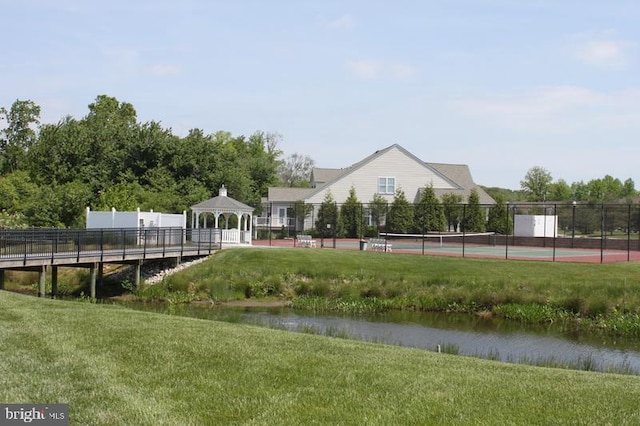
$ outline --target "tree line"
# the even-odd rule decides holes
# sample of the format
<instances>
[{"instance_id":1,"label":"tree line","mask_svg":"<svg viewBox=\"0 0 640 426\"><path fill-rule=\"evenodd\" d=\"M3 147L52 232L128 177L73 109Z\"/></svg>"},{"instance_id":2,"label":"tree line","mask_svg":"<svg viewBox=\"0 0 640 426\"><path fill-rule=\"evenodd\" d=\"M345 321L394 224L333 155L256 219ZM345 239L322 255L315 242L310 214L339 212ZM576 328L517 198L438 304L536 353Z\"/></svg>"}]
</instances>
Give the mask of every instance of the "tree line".
<instances>
[{"instance_id":1,"label":"tree line","mask_svg":"<svg viewBox=\"0 0 640 426\"><path fill-rule=\"evenodd\" d=\"M261 197L266 196L268 187L284 184L279 176L285 176L289 185L301 184L314 162L298 153L285 159L278 146L280 135L258 131L248 136L235 136L223 130L209 135L198 129L191 129L185 137L179 137L156 121L139 123L134 105L101 94L88 107L88 115L79 119L67 116L55 124L40 124L40 107L31 101L18 100L8 109L0 108L0 226L83 227L84 212L87 205L95 210L131 210L138 209L179 213L196 203L215 196L223 183L227 187L229 195L259 209Z\"/></svg>"},{"instance_id":2,"label":"tree line","mask_svg":"<svg viewBox=\"0 0 640 426\"><path fill-rule=\"evenodd\" d=\"M436 196L433 186L429 184L421 189L418 203L410 203L401 189L397 189L393 199L390 203L377 193L366 205L358 199L355 188L351 187L348 197L342 204L338 204L329 190L318 209L313 221L314 229L301 229L306 220L313 211L313 205L301 203L294 205L292 215L297 218L297 229L316 236L345 238L377 237L381 231L390 233L409 234L413 233L422 234L433 232L484 232L509 233L512 229L512 221L502 201L498 200L496 204L488 207L480 204L477 190L472 190L466 200L458 194L444 194L440 199Z\"/></svg>"},{"instance_id":3,"label":"tree line","mask_svg":"<svg viewBox=\"0 0 640 426\"><path fill-rule=\"evenodd\" d=\"M602 178L592 179L586 182L581 181L569 183L563 179L554 180L550 172L541 166L535 166L529 169L520 183L520 191L515 191L499 188L483 188L495 199L499 197L508 201L553 202L606 203L630 203L636 201L639 194L635 187L634 179L628 178L623 181L610 175L606 175Z\"/></svg>"},{"instance_id":4,"label":"tree line","mask_svg":"<svg viewBox=\"0 0 640 426\"><path fill-rule=\"evenodd\" d=\"M307 156L295 153L286 157L278 147L281 137L276 133L257 131L249 136L235 136L225 130L206 135L201 129L191 129L185 137L176 136L158 121L139 122L134 105L100 94L88 107L88 114L80 119L68 116L54 124L40 124L40 106L29 100L16 100L10 108L0 107L0 226L9 227L84 227L84 211L87 206L95 210L132 210L136 208L177 213L187 210L191 205L216 195L223 183L227 188L229 195L261 210L261 200L272 186L308 187L314 162ZM484 229L499 232L500 223L509 224L499 216L505 201L629 202L639 195L631 178L621 181L608 175L601 179L569 184L561 179L556 182L544 168L536 166L528 171L521 183L521 191L498 188L484 188L498 202L483 222ZM450 193L438 200L426 186L421 202L411 207L402 193L397 193L391 205L383 206L381 197L369 202L374 222L385 216L388 232L417 232L443 229L458 230L466 227L466 232L481 232L482 226L466 223L475 214L464 211L463 220L457 209L471 208L472 200L463 200ZM360 208L355 193L342 206L344 219L349 217L349 210ZM341 232L358 236L355 221L341 225ZM468 207L460 206L467 201Z\"/></svg>"}]
</instances>

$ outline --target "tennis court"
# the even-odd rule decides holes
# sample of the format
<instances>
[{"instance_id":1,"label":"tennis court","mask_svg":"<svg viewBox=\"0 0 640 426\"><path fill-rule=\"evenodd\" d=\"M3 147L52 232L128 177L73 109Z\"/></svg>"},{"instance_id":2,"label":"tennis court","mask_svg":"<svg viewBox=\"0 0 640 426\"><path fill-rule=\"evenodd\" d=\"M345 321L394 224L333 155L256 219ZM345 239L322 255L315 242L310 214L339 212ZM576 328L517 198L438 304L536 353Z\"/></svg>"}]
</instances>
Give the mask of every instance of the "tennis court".
<instances>
[{"instance_id":1,"label":"tennis court","mask_svg":"<svg viewBox=\"0 0 640 426\"><path fill-rule=\"evenodd\" d=\"M387 253L452 256L457 257L552 261L596 263L604 263L634 261L640 261L640 252L636 250L631 250L635 241L628 244L626 249L586 248L577 248L565 247L570 244L585 245L586 239L576 242L561 238L533 239L527 241L532 245L521 245L521 241L492 233L480 233L476 234L429 234L425 235L413 234L380 234L387 244ZM354 239L318 239L318 247L356 250L360 250L360 240ZM598 241L591 241L591 245L602 244ZM367 251L372 251L370 245L366 244ZM384 252L384 249L378 249L377 252ZM368 243L371 239L363 239Z\"/></svg>"},{"instance_id":2,"label":"tennis court","mask_svg":"<svg viewBox=\"0 0 640 426\"><path fill-rule=\"evenodd\" d=\"M315 238L315 249L331 249L360 250L361 241L366 242L366 251L390 254L436 255L457 257L570 262L601 263L640 261L639 240L630 240L602 241L598 239L576 238L515 238L494 233L442 234L384 234L380 236L386 243L386 253L383 245L378 245L377 250L372 249L372 239ZM253 240L253 246L298 247L294 239L274 239L270 240Z\"/></svg>"}]
</instances>

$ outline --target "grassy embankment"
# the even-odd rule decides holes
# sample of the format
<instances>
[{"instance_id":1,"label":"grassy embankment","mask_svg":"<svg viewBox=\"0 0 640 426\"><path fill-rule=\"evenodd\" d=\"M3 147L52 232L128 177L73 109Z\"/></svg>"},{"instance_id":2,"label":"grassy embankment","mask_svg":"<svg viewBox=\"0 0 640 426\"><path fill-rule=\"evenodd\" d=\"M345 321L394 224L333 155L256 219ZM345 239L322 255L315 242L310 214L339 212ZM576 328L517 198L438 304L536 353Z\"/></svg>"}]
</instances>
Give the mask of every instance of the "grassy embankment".
<instances>
[{"instance_id":1,"label":"grassy embankment","mask_svg":"<svg viewBox=\"0 0 640 426\"><path fill-rule=\"evenodd\" d=\"M140 292L141 297L161 297L168 294L176 300L202 297L223 300L250 298L279 298L289 300L297 307L321 311L375 312L390 309L407 309L429 311L469 312L494 315L529 323L564 322L568 327L628 336L640 336L640 266L636 263L598 264L581 264L515 261L419 256L399 254L325 250L282 249L232 249L222 251L207 261L166 278L163 284Z\"/></svg>"},{"instance_id":2,"label":"grassy embankment","mask_svg":"<svg viewBox=\"0 0 640 426\"><path fill-rule=\"evenodd\" d=\"M0 402L69 403L72 424L342 424L639 424L640 377L561 370L500 363L412 349L241 325L136 311L114 306L34 298L0 291L0 378Z\"/></svg>"}]
</instances>

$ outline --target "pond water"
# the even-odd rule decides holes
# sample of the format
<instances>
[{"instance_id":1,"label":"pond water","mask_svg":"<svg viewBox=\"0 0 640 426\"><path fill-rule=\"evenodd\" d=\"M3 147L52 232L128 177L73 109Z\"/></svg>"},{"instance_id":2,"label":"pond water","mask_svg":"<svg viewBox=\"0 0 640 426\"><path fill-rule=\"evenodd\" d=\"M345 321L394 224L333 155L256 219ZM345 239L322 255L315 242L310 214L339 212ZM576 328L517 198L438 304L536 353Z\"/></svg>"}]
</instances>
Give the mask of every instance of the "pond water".
<instances>
[{"instance_id":1,"label":"pond water","mask_svg":"<svg viewBox=\"0 0 640 426\"><path fill-rule=\"evenodd\" d=\"M395 311L390 313L368 316L315 315L306 311L298 311L288 308L256 308L202 307L185 305L139 304L126 303L131 308L230 322L248 323L293 331L312 333L446 352L510 362L600 371L640 374L640 339L616 338L576 332L568 332L557 326L527 326L509 321L492 318L483 318L470 315L406 312Z\"/></svg>"}]
</instances>

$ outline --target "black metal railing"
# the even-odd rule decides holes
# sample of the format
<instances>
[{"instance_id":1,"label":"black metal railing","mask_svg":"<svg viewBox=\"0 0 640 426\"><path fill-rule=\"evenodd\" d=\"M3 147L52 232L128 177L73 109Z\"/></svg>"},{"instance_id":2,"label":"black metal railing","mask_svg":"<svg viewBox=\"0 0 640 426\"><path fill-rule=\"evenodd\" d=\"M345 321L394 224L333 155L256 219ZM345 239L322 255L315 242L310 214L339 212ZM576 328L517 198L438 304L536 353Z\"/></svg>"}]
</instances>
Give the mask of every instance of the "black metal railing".
<instances>
[{"instance_id":1,"label":"black metal railing","mask_svg":"<svg viewBox=\"0 0 640 426\"><path fill-rule=\"evenodd\" d=\"M172 254L205 255L221 248L220 229L207 229L207 238L200 238L193 241L191 237L191 229L173 228L156 228L139 229L132 228L110 229L72 229L50 228L15 229L0 229L0 260L7 259L43 259L51 258L51 260L63 258L73 259L77 262L89 257L99 257L101 261L106 256L121 256L123 260L129 255L135 255L143 260L147 254L163 255Z\"/></svg>"}]
</instances>

